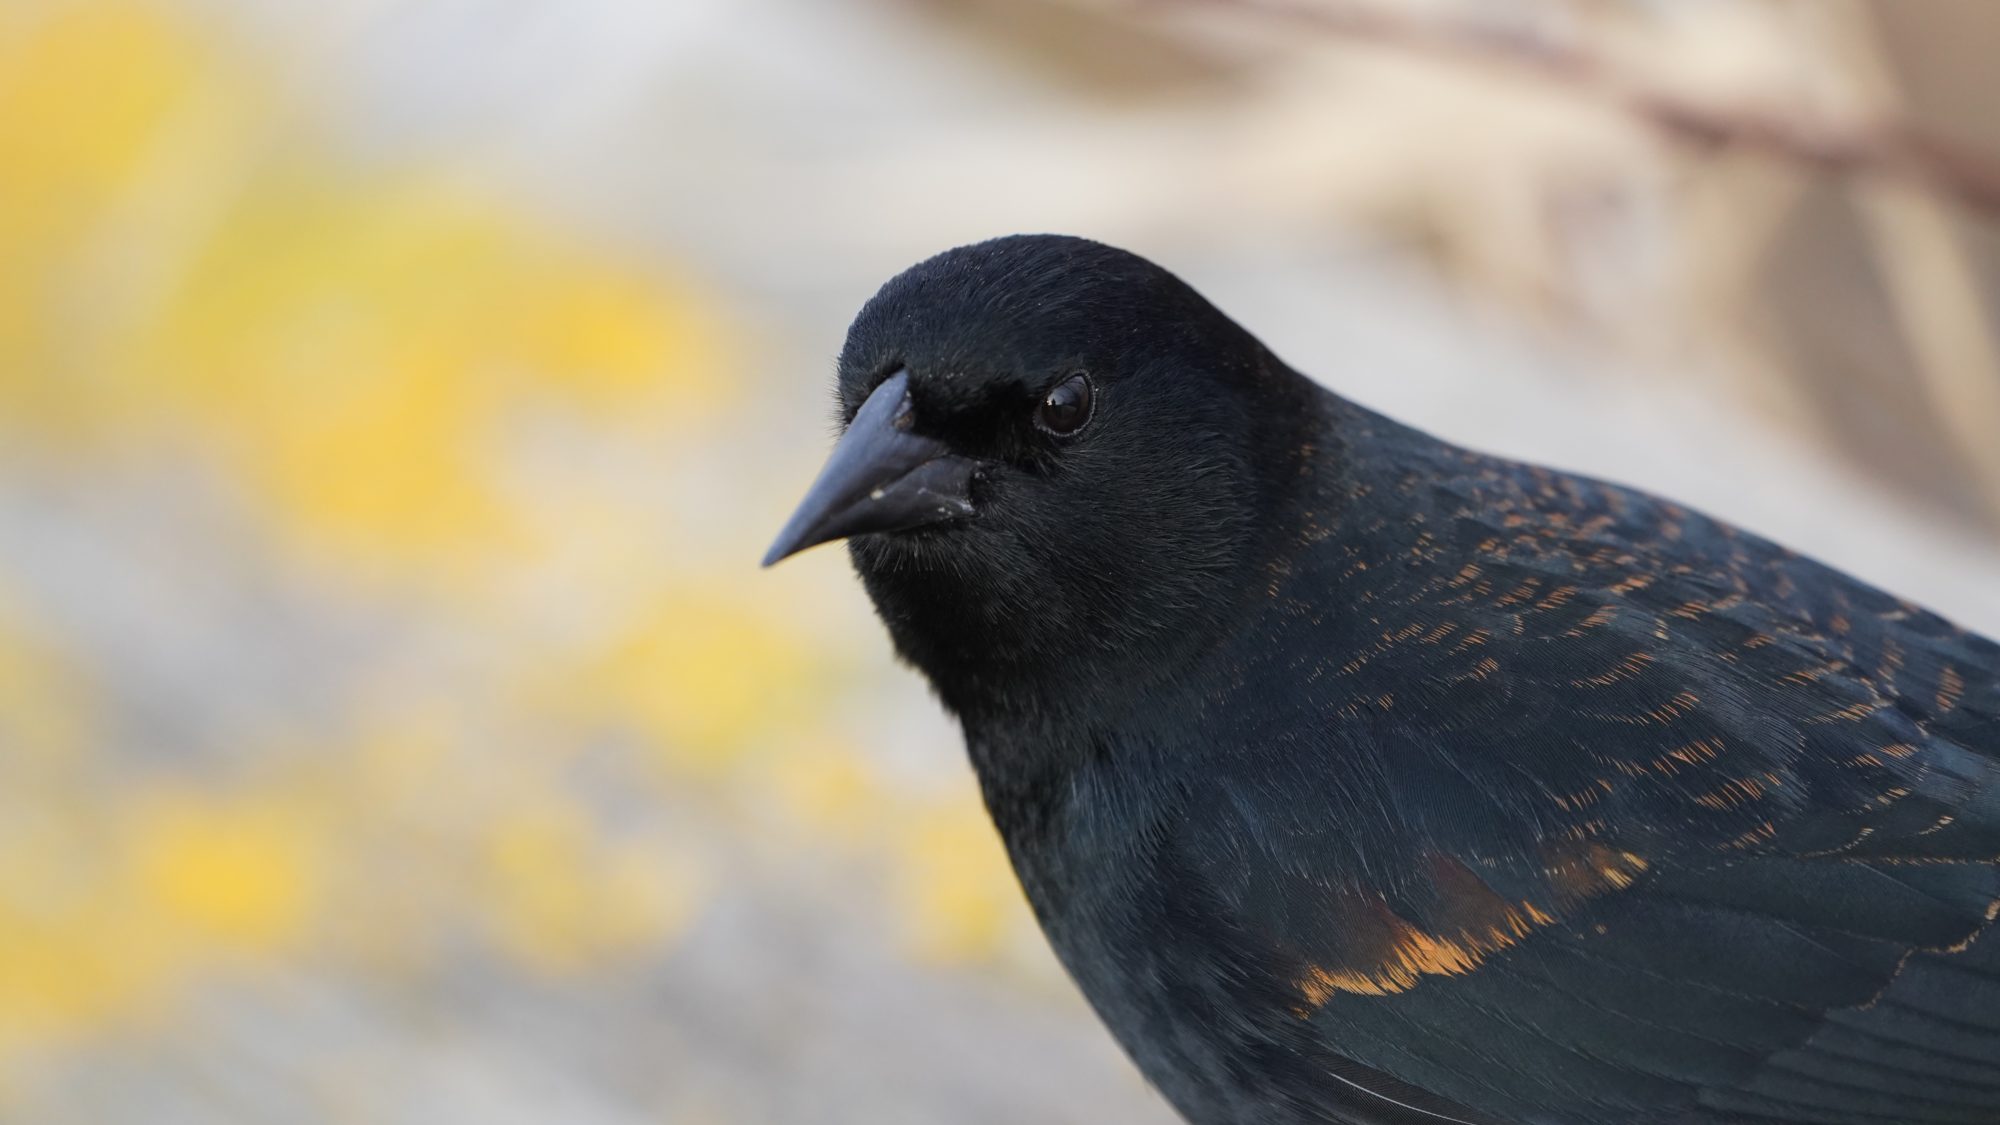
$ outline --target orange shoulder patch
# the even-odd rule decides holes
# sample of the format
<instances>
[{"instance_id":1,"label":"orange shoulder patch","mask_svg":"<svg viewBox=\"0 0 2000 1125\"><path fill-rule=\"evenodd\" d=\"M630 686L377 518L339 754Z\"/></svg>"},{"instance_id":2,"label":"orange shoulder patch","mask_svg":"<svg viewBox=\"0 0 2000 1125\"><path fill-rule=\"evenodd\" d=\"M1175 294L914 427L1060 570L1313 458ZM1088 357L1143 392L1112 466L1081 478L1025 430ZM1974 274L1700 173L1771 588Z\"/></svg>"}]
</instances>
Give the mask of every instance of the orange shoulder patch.
<instances>
[{"instance_id":1,"label":"orange shoulder patch","mask_svg":"<svg viewBox=\"0 0 2000 1125\"><path fill-rule=\"evenodd\" d=\"M1539 929L1559 922L1563 908L1583 899L1628 888L1649 866L1641 856L1592 842L1574 842L1545 849L1544 874L1554 892L1550 905L1509 899L1494 891L1466 864L1452 856L1433 855L1431 869L1435 899L1423 926L1397 913L1383 896L1361 888L1339 892L1340 944L1350 955L1309 965L1293 983L1307 1006L1302 1016L1340 992L1383 996L1412 989L1426 976L1453 976L1473 972L1491 955L1512 946Z\"/></svg>"}]
</instances>

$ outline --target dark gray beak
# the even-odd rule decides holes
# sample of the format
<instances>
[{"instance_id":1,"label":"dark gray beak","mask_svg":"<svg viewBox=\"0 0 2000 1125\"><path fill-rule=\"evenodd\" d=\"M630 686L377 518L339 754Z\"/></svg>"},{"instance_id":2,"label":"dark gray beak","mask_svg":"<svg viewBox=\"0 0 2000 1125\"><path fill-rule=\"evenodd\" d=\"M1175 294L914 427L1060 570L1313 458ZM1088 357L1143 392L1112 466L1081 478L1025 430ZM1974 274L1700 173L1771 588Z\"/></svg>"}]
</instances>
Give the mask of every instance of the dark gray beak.
<instances>
[{"instance_id":1,"label":"dark gray beak","mask_svg":"<svg viewBox=\"0 0 2000 1125\"><path fill-rule=\"evenodd\" d=\"M856 534L902 530L973 515L968 486L978 463L951 452L942 442L910 432L913 419L906 371L898 371L873 391L835 447L814 483L763 559L766 567L809 547Z\"/></svg>"}]
</instances>

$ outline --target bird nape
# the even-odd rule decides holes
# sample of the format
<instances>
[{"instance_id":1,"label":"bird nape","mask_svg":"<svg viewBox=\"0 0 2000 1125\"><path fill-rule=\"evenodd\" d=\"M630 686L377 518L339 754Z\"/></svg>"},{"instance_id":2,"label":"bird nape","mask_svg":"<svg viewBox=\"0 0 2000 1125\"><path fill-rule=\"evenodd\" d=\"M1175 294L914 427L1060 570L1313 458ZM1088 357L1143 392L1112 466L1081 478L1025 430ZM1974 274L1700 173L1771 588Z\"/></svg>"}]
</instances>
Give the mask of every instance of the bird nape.
<instances>
[{"instance_id":1,"label":"bird nape","mask_svg":"<svg viewBox=\"0 0 2000 1125\"><path fill-rule=\"evenodd\" d=\"M844 437L767 561L842 536L900 655L923 672L961 726L989 809L1047 938L1106 1024L1177 1110L1197 1125L1325 1123L1994 1125L2000 1116L2000 645L1744 531L1634 490L1463 450L1366 411L1301 377L1177 278L1141 258L1079 238L1008 237L942 253L891 280L858 314L838 363Z\"/></svg>"}]
</instances>

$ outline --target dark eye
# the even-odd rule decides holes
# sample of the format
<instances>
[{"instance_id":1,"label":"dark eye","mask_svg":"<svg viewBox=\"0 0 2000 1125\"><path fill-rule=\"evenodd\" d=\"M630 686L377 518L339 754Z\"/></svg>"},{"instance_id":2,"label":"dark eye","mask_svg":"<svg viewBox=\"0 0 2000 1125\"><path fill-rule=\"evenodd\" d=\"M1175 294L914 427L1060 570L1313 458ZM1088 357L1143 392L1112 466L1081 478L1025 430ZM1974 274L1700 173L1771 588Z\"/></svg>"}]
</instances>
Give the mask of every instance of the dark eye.
<instances>
[{"instance_id":1,"label":"dark eye","mask_svg":"<svg viewBox=\"0 0 2000 1125\"><path fill-rule=\"evenodd\" d=\"M1055 436L1068 436L1074 434L1088 422L1092 413L1093 395L1091 383L1085 374L1077 372L1059 383L1046 394L1036 409L1035 420L1039 428Z\"/></svg>"}]
</instances>

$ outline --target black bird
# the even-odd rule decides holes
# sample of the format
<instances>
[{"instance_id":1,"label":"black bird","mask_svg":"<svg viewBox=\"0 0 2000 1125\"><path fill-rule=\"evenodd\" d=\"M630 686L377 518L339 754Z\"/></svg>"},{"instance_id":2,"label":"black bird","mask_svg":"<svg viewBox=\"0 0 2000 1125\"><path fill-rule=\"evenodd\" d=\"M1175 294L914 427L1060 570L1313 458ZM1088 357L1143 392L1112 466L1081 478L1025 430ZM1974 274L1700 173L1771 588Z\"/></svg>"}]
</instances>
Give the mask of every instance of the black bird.
<instances>
[{"instance_id":1,"label":"black bird","mask_svg":"<svg viewBox=\"0 0 2000 1125\"><path fill-rule=\"evenodd\" d=\"M1008 237L946 252L892 279L859 313L838 364L844 437L766 561L841 536L896 646L961 723L988 807L1045 933L1104 1021L1166 1098L1197 1125L1322 1123L1992 1125L2000 1116L2000 645L1763 539L1639 491L1458 449L1313 385L1171 274L1135 256L1079 238Z\"/></svg>"}]
</instances>

